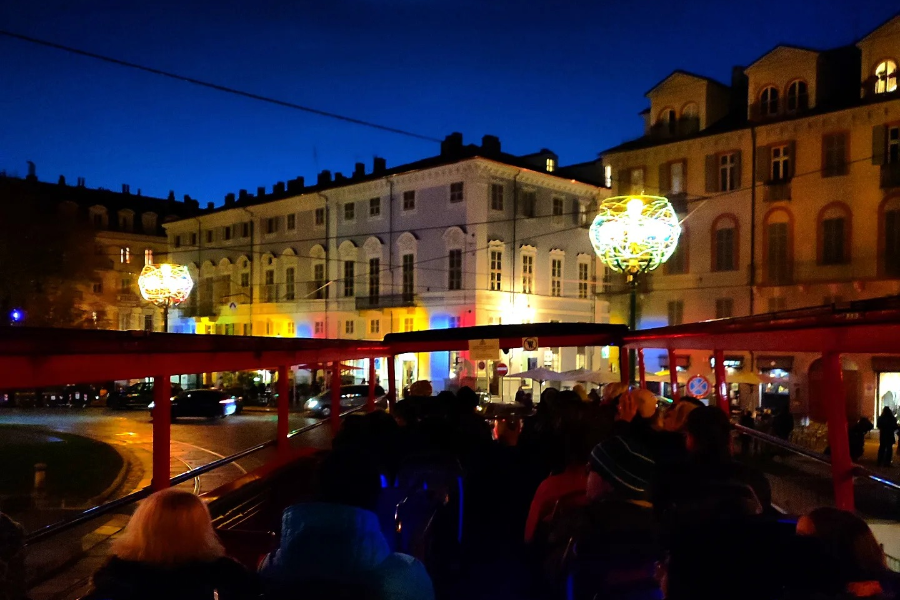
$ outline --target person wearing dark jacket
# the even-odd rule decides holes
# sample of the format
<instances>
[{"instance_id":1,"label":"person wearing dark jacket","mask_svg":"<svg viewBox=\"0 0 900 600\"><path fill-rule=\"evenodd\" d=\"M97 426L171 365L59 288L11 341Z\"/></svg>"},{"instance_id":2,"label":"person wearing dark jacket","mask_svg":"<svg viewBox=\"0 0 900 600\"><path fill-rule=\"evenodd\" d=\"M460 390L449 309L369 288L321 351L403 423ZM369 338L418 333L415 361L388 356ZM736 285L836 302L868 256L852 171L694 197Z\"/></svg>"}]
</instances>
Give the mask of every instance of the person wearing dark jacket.
<instances>
[{"instance_id":1,"label":"person wearing dark jacket","mask_svg":"<svg viewBox=\"0 0 900 600\"><path fill-rule=\"evenodd\" d=\"M0 600L22 600L27 597L26 590L25 573L24 528L0 511Z\"/></svg>"},{"instance_id":2,"label":"person wearing dark jacket","mask_svg":"<svg viewBox=\"0 0 900 600\"><path fill-rule=\"evenodd\" d=\"M92 589L84 600L214 600L251 600L258 596L258 578L235 561L225 557L224 550L214 531L206 505L196 496L183 490L169 489L152 494L139 505L120 538L112 544L112 558L92 576Z\"/></svg>"},{"instance_id":3,"label":"person wearing dark jacket","mask_svg":"<svg viewBox=\"0 0 900 600\"><path fill-rule=\"evenodd\" d=\"M898 428L898 423L897 419L888 407L884 407L882 413L877 420L877 426L879 430L879 440L880 442L877 461L878 466L891 467L893 446L896 432Z\"/></svg>"}]
</instances>

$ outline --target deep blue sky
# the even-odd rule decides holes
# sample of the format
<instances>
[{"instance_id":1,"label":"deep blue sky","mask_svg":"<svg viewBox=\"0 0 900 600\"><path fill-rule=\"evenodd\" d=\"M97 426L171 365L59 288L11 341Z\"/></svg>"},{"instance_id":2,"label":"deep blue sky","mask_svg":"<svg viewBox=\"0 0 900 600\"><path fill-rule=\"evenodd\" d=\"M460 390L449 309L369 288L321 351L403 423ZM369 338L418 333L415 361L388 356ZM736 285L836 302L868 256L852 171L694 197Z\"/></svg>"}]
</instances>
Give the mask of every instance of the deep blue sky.
<instances>
[{"instance_id":1,"label":"deep blue sky","mask_svg":"<svg viewBox=\"0 0 900 600\"><path fill-rule=\"evenodd\" d=\"M775 3L724 2L720 0L571 1L499 0L254 0L161 0L141 3L116 0L0 0L0 27L26 34L282 99L442 138L451 131L463 131L466 141L478 141L485 132L500 136L505 151L524 153L547 147L559 153L562 165L592 159L601 150L641 134L638 112L646 106L645 91L674 69L683 68L728 82L732 65L746 65L779 42L825 48L851 43L890 17L897 5L883 0L781 0ZM437 145L240 98L50 49L0 37L0 170L25 175L25 160L35 161L41 180L86 178L88 186L118 189L123 182L152 196L176 192L219 204L226 193L303 175L310 181L321 168L350 173L354 162L384 155L391 166L437 153Z\"/></svg>"}]
</instances>

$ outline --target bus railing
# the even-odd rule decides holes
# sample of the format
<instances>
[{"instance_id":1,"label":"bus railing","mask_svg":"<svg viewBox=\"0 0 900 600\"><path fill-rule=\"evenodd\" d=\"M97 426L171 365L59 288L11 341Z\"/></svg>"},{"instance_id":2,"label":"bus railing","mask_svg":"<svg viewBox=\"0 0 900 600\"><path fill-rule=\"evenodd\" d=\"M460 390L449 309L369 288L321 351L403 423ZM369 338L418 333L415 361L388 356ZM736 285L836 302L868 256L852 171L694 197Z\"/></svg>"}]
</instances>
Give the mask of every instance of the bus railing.
<instances>
[{"instance_id":1,"label":"bus railing","mask_svg":"<svg viewBox=\"0 0 900 600\"><path fill-rule=\"evenodd\" d=\"M71 529L141 500L153 493L153 488L149 486L130 493L122 497L88 509L68 519L42 527L26 535L24 545L29 546L46 540ZM231 455L191 469L171 478L170 485L175 486L232 463L262 450L276 445L277 440L269 440L256 445ZM289 439L316 429L329 423L329 419L323 419L316 422L291 431L287 434ZM366 406L360 406L341 413L341 418L353 413L364 410Z\"/></svg>"}]
</instances>

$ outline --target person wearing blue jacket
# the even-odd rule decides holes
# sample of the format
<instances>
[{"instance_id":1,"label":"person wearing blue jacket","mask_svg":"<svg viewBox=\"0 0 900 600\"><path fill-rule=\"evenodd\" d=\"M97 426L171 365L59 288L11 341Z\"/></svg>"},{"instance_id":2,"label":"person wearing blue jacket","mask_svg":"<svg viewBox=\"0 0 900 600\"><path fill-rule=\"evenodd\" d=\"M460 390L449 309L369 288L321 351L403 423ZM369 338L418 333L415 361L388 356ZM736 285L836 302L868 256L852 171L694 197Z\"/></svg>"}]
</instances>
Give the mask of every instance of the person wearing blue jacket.
<instances>
[{"instance_id":1,"label":"person wearing blue jacket","mask_svg":"<svg viewBox=\"0 0 900 600\"><path fill-rule=\"evenodd\" d=\"M434 600L434 592L431 580L423 565L413 557L399 553L392 553L381 529L378 517L373 511L381 491L381 475L369 459L357 452L339 450L328 456L319 469L318 501L294 505L283 511L280 547L266 557L259 569L268 597L281 598L308 597L319 594L325 597L348 597L378 600Z\"/></svg>"}]
</instances>

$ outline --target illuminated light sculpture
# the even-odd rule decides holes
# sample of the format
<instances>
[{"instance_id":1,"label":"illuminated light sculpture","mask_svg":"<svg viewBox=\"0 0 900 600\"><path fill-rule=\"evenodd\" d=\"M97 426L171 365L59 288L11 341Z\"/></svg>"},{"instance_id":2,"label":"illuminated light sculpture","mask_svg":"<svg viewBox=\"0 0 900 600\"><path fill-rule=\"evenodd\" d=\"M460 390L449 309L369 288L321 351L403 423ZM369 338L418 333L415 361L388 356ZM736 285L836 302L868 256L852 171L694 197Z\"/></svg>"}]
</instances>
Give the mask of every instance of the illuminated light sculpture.
<instances>
[{"instance_id":1,"label":"illuminated light sculpture","mask_svg":"<svg viewBox=\"0 0 900 600\"><path fill-rule=\"evenodd\" d=\"M193 287L193 283L188 268L182 265L168 264L146 264L139 277L138 282L142 297L146 300L163 308L164 322L164 331L168 332L168 311L170 307L184 302L188 297Z\"/></svg>"},{"instance_id":2,"label":"illuminated light sculpture","mask_svg":"<svg viewBox=\"0 0 900 600\"><path fill-rule=\"evenodd\" d=\"M631 330L636 330L636 317L637 275L656 269L668 260L676 249L681 232L681 227L676 213L668 199L663 197L640 195L612 197L602 202L589 231L591 242L596 253L605 266L614 271L625 273L630 289L630 311L629 326ZM636 358L635 351L630 350L631 382L635 379Z\"/></svg>"}]
</instances>

